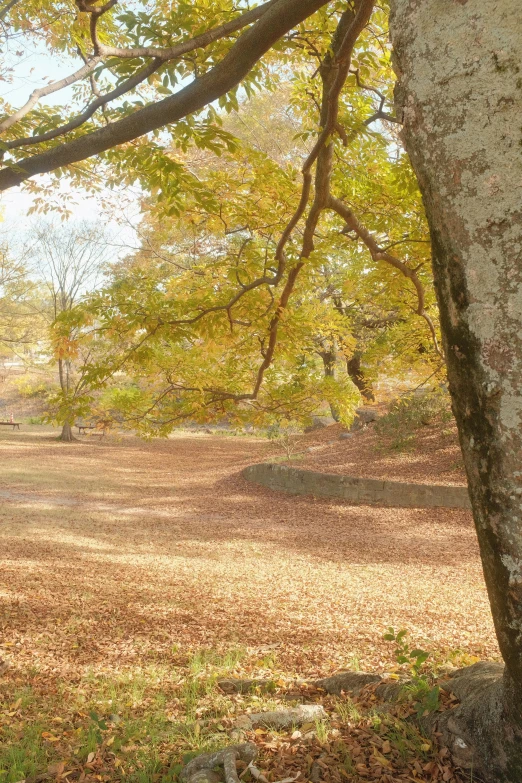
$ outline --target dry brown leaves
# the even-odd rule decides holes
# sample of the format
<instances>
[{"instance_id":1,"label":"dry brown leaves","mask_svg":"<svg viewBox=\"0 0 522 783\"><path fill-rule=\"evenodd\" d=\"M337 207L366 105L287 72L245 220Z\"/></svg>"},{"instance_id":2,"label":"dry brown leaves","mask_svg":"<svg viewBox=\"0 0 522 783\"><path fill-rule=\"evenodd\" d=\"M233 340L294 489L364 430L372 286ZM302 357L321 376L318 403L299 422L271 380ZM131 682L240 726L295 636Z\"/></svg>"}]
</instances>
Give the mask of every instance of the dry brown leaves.
<instances>
[{"instance_id":1,"label":"dry brown leaves","mask_svg":"<svg viewBox=\"0 0 522 783\"><path fill-rule=\"evenodd\" d=\"M317 725L305 724L297 730L282 734L260 729L246 735L249 740L256 742L260 751L258 765L269 780L309 780L313 783L356 783L364 780L370 783L396 783L400 781L458 783L468 779L452 767L447 748L437 746L436 742L423 736L409 719L414 711L411 702L401 702L384 710L375 695L373 686L366 687L354 700L347 695L338 700L326 697L312 687L302 686L301 696L307 701L321 701L329 716L323 737ZM351 721L339 713L343 703L348 703L355 714ZM453 699L447 696L439 709L450 709L453 705Z\"/></svg>"},{"instance_id":2,"label":"dry brown leaves","mask_svg":"<svg viewBox=\"0 0 522 783\"><path fill-rule=\"evenodd\" d=\"M262 667L307 677L322 676L344 666L383 671L393 663L392 651L381 635L389 625L407 628L415 642L439 655L491 657L498 655L470 514L462 511L352 507L339 502L281 495L247 484L239 475L240 468L271 453L266 443L255 439L192 435L148 444L129 438L61 445L35 428L34 432L0 433L1 480L0 582L0 658L10 664L2 678L19 688L27 683L59 702L62 685L74 686L97 674L109 676L161 666L180 674L189 654L205 647L224 651L238 645L247 649L252 676ZM299 770L304 778L311 771L310 758L345 779L335 758L335 742L313 750L289 736L268 751L272 781ZM371 729L371 738L341 728L338 740L362 746L357 773L364 780L407 780L375 760L388 757ZM408 770L412 780L444 780L434 768L427 770ZM102 775L95 766L113 751L106 746L91 759L92 775ZM43 741L53 746L52 737L75 731L74 721L60 734L52 726Z\"/></svg>"},{"instance_id":3,"label":"dry brown leaves","mask_svg":"<svg viewBox=\"0 0 522 783\"><path fill-rule=\"evenodd\" d=\"M305 451L299 466L323 472L417 483L429 483L447 485L464 485L466 481L455 424L444 427L437 425L425 426L415 432L415 448L398 451L391 450L375 431L371 424L347 439L338 438L346 430L340 425L333 425L309 434L300 440L298 451Z\"/></svg>"}]
</instances>

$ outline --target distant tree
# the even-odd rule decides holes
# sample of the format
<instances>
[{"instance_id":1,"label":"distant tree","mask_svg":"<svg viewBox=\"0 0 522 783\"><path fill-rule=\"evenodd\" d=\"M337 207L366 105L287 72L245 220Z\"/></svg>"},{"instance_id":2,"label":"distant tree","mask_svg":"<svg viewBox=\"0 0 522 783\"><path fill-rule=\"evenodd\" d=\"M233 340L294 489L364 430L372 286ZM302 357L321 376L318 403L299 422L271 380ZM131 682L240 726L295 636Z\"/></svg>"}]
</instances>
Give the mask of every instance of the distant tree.
<instances>
[{"instance_id":1,"label":"distant tree","mask_svg":"<svg viewBox=\"0 0 522 783\"><path fill-rule=\"evenodd\" d=\"M67 442L73 441L72 427L75 407L80 395L85 392L86 379L86 368L92 352L91 341L80 341L83 324L76 320L76 306L94 290L101 276L101 265L106 249L103 232L97 224L79 223L59 226L46 222L38 225L34 231L33 253L37 270L45 291L47 301L43 311L47 320L52 351L57 364L59 386L60 392L55 402L57 419L62 427L60 439Z\"/></svg>"},{"instance_id":2,"label":"distant tree","mask_svg":"<svg viewBox=\"0 0 522 783\"><path fill-rule=\"evenodd\" d=\"M41 317L36 284L30 273L30 265L27 247L15 253L6 244L0 248L0 345L7 356L16 355L20 352L24 353L37 342L42 335L43 323Z\"/></svg>"}]
</instances>

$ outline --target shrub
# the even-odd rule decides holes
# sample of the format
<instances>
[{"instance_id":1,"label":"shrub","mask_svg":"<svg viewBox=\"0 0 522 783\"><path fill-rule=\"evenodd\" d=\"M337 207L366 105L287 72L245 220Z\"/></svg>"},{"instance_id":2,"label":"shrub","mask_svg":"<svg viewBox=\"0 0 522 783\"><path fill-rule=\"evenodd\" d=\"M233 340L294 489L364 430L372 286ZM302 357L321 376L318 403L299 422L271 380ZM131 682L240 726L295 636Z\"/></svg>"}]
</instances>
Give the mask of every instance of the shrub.
<instances>
[{"instance_id":1,"label":"shrub","mask_svg":"<svg viewBox=\"0 0 522 783\"><path fill-rule=\"evenodd\" d=\"M285 420L273 424L267 428L266 434L269 440L274 441L283 451L285 456L288 461L293 457L298 447L300 438L302 432L297 421L289 420Z\"/></svg>"},{"instance_id":2,"label":"shrub","mask_svg":"<svg viewBox=\"0 0 522 783\"><path fill-rule=\"evenodd\" d=\"M436 387L420 393L415 391L402 396L393 402L387 414L379 419L376 423L375 428L378 434L385 440L390 448L400 450L412 446L418 429L423 426L438 424L442 427L453 419L449 394L445 388Z\"/></svg>"},{"instance_id":3,"label":"shrub","mask_svg":"<svg viewBox=\"0 0 522 783\"><path fill-rule=\"evenodd\" d=\"M28 399L45 399L49 393L51 386L44 381L23 377L14 382L21 397Z\"/></svg>"},{"instance_id":4,"label":"shrub","mask_svg":"<svg viewBox=\"0 0 522 783\"><path fill-rule=\"evenodd\" d=\"M438 685L433 683L432 675L424 666L431 654L419 648L411 649L407 640L407 630L403 629L396 633L392 626L382 638L395 644L395 657L398 664L408 668L412 679L403 686L403 695L414 704L418 718L437 710L439 706L440 689Z\"/></svg>"}]
</instances>

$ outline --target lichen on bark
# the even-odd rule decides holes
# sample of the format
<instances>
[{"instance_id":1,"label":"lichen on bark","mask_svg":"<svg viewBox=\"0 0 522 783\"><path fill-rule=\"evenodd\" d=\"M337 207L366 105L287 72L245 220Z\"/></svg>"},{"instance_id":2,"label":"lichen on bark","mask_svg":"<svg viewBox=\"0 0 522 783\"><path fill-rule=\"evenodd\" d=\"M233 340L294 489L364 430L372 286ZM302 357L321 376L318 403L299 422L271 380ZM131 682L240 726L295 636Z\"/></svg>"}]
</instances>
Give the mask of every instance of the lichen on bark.
<instances>
[{"instance_id":1,"label":"lichen on bark","mask_svg":"<svg viewBox=\"0 0 522 783\"><path fill-rule=\"evenodd\" d=\"M432 238L434 280L438 298L450 387L468 478L472 505L495 625L509 681L504 689L514 703L513 720L522 715L522 17L518 0L392 0L390 28L398 81L396 91L397 112L403 123L403 138L421 187Z\"/></svg>"}]
</instances>

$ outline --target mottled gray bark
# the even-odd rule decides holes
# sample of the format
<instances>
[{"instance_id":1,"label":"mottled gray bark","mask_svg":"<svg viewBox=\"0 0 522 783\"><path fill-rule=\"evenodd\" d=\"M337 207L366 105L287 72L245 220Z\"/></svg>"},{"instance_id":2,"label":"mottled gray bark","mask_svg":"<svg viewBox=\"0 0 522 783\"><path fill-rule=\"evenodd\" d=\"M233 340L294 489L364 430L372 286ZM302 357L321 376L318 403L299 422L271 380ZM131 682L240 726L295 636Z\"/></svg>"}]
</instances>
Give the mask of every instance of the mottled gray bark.
<instances>
[{"instance_id":1,"label":"mottled gray bark","mask_svg":"<svg viewBox=\"0 0 522 783\"><path fill-rule=\"evenodd\" d=\"M257 756L257 746L253 743L243 743L230 746L218 751L200 754L187 763L181 773L181 780L191 783L215 783L216 779L209 773L218 767L224 767L225 779L226 783L239 783L236 767L236 761L240 760L248 764L252 762Z\"/></svg>"},{"instance_id":2,"label":"mottled gray bark","mask_svg":"<svg viewBox=\"0 0 522 783\"><path fill-rule=\"evenodd\" d=\"M454 411L458 425L485 577L499 643L506 666L503 687L495 692L495 727L491 729L489 746L474 749L486 765L488 753L495 771L487 773L490 780L522 781L522 169L522 20L520 0L392 0L391 34L398 81L396 92L397 113L404 123L403 137L419 181L431 230L434 272ZM475 702L475 718L478 710L488 708L487 699ZM502 693L502 709L498 708L498 692Z\"/></svg>"}]
</instances>

